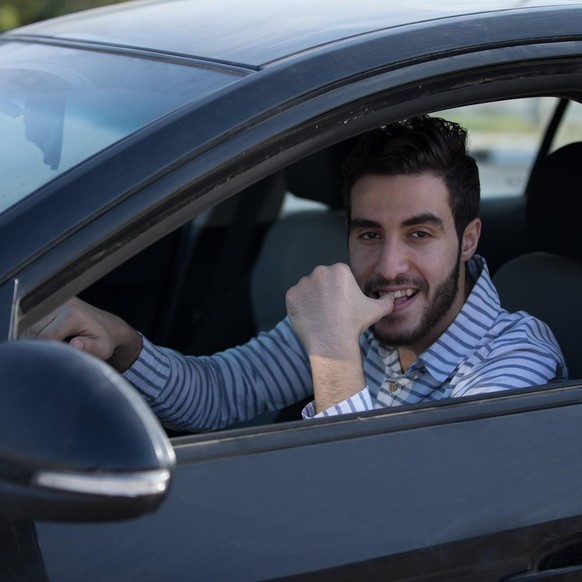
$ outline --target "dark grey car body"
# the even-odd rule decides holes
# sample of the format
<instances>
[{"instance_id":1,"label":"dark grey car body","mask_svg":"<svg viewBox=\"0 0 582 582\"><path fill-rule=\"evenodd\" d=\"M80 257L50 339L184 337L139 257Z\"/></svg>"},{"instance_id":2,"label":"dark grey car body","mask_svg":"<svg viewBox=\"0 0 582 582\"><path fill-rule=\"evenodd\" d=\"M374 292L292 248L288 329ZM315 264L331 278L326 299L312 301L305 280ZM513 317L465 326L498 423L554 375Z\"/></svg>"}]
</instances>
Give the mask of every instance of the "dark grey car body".
<instances>
[{"instance_id":1,"label":"dark grey car body","mask_svg":"<svg viewBox=\"0 0 582 582\"><path fill-rule=\"evenodd\" d=\"M394 7L380 1L177 1L126 4L21 28L0 37L0 90L20 78L2 48L33 45L40 51L64 50L194 71L191 97L185 76L178 99L113 142L37 185L0 213L0 291L0 338L12 341L34 321L175 228L296 160L393 119L474 103L537 95L555 95L579 101L582 91L582 3L538 2L450 2L442 8L427 2L403 2ZM128 521L106 523L0 522L1 580L108 581L317 579L322 580L531 580L545 577L550 569L567 580L582 576L582 428L582 384L574 380L490 398L473 399L318 421L279 424L173 438L177 464L168 497L155 513ZM58 76L57 61L46 58L46 72Z\"/></svg>"}]
</instances>

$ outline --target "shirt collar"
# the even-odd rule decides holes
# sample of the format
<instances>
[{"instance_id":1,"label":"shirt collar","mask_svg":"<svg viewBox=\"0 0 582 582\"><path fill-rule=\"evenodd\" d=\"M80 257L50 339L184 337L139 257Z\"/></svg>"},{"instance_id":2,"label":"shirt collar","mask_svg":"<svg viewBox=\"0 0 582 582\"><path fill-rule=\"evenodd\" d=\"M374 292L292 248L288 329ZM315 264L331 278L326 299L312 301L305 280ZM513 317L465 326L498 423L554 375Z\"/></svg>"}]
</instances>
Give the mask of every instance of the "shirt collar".
<instances>
[{"instance_id":1,"label":"shirt collar","mask_svg":"<svg viewBox=\"0 0 582 582\"><path fill-rule=\"evenodd\" d=\"M476 321L489 328L493 325L501 309L498 293L492 283L486 263L482 257L476 255L467 262L467 275L471 281L475 282L472 290L458 315L444 333L424 352L420 355L418 360L412 367L424 366L435 379L441 383L449 378L462 360L475 350L482 336L472 332Z\"/></svg>"}]
</instances>

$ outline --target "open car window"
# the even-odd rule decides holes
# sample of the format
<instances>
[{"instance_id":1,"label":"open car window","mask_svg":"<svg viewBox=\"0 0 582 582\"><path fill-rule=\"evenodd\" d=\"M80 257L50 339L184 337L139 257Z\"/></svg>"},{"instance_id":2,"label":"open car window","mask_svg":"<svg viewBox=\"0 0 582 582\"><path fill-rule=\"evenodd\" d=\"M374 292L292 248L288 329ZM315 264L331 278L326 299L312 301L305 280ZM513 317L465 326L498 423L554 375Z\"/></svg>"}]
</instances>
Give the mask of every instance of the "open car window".
<instances>
[{"instance_id":1,"label":"open car window","mask_svg":"<svg viewBox=\"0 0 582 582\"><path fill-rule=\"evenodd\" d=\"M82 293L81 297L91 303L121 315L154 342L191 355L209 355L244 343L261 331L268 331L285 317L284 291L317 265L348 260L337 178L321 163L324 152L315 152L313 164L309 157L289 166L200 215ZM461 123L469 130L471 150L479 165L484 199L501 201L487 208L484 230L495 232L495 243L484 248L483 252L494 276L497 267L522 252L525 205L507 210L504 200L523 197L531 169L559 100L546 97L468 106L434 113ZM300 419L305 400L284 412L261 415L249 423L234 423L236 427ZM560 133L574 139L580 133L567 116L558 128ZM567 111L575 119L581 107L572 101ZM148 294L138 293L142 288L148 288Z\"/></svg>"}]
</instances>

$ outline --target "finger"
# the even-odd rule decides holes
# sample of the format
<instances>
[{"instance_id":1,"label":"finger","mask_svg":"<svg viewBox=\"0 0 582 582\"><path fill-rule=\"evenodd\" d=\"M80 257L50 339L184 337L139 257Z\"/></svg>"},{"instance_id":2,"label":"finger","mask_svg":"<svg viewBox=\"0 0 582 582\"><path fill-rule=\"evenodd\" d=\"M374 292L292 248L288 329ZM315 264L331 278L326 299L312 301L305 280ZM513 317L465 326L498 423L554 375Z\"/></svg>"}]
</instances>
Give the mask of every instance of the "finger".
<instances>
[{"instance_id":1,"label":"finger","mask_svg":"<svg viewBox=\"0 0 582 582\"><path fill-rule=\"evenodd\" d=\"M41 333L45 330L45 328L51 324L57 316L55 312L43 318L28 328L22 335L22 337L31 338L40 337Z\"/></svg>"},{"instance_id":2,"label":"finger","mask_svg":"<svg viewBox=\"0 0 582 582\"><path fill-rule=\"evenodd\" d=\"M75 349L91 354L105 361L109 360L113 354L112 346L108 343L99 338L88 336L75 336L69 340L69 345Z\"/></svg>"},{"instance_id":3,"label":"finger","mask_svg":"<svg viewBox=\"0 0 582 582\"><path fill-rule=\"evenodd\" d=\"M42 322L43 325L41 329L36 329L36 338L61 341L78 335L81 331L77 322L68 317L59 314L59 315L49 320Z\"/></svg>"},{"instance_id":4,"label":"finger","mask_svg":"<svg viewBox=\"0 0 582 582\"><path fill-rule=\"evenodd\" d=\"M376 299L370 298L370 302L371 301L376 314L378 315L378 319L375 321L392 313L394 306L394 296L390 293L386 293L386 294Z\"/></svg>"}]
</instances>

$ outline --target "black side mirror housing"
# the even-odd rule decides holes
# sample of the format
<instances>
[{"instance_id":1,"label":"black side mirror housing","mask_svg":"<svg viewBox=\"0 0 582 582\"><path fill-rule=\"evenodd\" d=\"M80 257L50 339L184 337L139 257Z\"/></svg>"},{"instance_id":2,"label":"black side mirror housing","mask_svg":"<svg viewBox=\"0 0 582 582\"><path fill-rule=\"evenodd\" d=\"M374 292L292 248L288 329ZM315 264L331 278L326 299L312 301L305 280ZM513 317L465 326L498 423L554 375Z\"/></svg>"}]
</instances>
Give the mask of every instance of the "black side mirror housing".
<instances>
[{"instance_id":1,"label":"black side mirror housing","mask_svg":"<svg viewBox=\"0 0 582 582\"><path fill-rule=\"evenodd\" d=\"M162 427L135 389L106 363L61 343L38 340L18 340L0 344L0 390L2 401L0 409L0 517L20 520L93 521L127 519L155 510L168 491L175 462L174 451Z\"/></svg>"}]
</instances>

